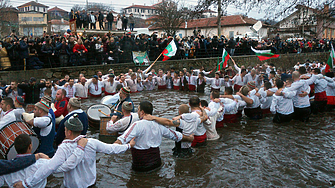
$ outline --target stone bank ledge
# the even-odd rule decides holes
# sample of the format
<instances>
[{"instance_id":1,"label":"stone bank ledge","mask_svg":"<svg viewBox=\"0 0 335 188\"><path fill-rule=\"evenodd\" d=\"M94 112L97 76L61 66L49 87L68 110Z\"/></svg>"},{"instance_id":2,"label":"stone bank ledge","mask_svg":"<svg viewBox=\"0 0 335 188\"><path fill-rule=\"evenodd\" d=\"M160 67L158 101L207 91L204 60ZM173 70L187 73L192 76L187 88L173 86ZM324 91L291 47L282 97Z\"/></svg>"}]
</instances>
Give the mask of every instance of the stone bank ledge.
<instances>
[{"instance_id":1,"label":"stone bank ledge","mask_svg":"<svg viewBox=\"0 0 335 188\"><path fill-rule=\"evenodd\" d=\"M0 81L4 81L8 83L9 81L14 80L21 82L25 80L29 80L30 77L34 77L38 79L53 79L57 78L59 79L63 78L67 74L73 77L77 78L81 72L88 78L92 77L97 71L101 71L105 75L111 67L114 70L116 74L128 72L131 67L135 72L138 67L144 70L147 66L137 66L133 63L124 63L122 64L94 65L85 66L65 67L42 69L38 70L16 71L0 71ZM266 62L275 64L276 67L289 68L293 67L297 62L303 62L308 59L311 61L317 60L322 62L323 61L327 61L329 54L328 52L323 52L319 53L313 53L291 54L281 54L279 58L273 59L266 61L260 62L258 58L254 55L244 56L234 56L233 58L238 65L253 66ZM172 67L176 67L176 70L180 70L185 67L187 68L191 67L198 68L201 66L205 66L205 69L210 70L214 68L218 62L218 58L202 58L200 59L170 60L164 62L160 61L156 63L153 67L156 70L161 69L168 70ZM232 65L231 61L229 60L228 64Z\"/></svg>"}]
</instances>

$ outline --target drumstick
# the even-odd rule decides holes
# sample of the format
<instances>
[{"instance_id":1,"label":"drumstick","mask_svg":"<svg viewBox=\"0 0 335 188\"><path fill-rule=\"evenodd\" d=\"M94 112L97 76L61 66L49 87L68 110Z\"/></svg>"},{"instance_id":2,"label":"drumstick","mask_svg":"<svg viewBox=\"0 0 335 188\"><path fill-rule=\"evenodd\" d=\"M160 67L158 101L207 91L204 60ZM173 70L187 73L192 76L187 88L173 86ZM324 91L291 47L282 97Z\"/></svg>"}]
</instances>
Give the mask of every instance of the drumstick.
<instances>
[{"instance_id":1,"label":"drumstick","mask_svg":"<svg viewBox=\"0 0 335 188\"><path fill-rule=\"evenodd\" d=\"M98 111L106 116L109 116L105 113L100 109L98 109Z\"/></svg>"}]
</instances>

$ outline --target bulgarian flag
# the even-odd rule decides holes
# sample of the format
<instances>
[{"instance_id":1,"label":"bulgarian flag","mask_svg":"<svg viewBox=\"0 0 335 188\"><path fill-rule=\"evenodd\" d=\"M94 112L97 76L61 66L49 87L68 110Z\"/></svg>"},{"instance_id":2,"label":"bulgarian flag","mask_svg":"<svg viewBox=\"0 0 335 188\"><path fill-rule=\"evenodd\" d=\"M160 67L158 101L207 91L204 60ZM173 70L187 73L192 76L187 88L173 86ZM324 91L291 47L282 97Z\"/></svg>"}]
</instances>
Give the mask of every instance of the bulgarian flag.
<instances>
[{"instance_id":1,"label":"bulgarian flag","mask_svg":"<svg viewBox=\"0 0 335 188\"><path fill-rule=\"evenodd\" d=\"M177 48L175 43L173 39L163 51L162 53L164 57L162 61L165 61L174 56L175 56L176 52L177 52Z\"/></svg>"},{"instance_id":2,"label":"bulgarian flag","mask_svg":"<svg viewBox=\"0 0 335 188\"><path fill-rule=\"evenodd\" d=\"M257 55L260 61L261 61L273 58L278 58L279 56L280 55L271 53L271 50L257 50L252 47L251 48L253 52L254 50L256 57Z\"/></svg>"},{"instance_id":3,"label":"bulgarian flag","mask_svg":"<svg viewBox=\"0 0 335 188\"><path fill-rule=\"evenodd\" d=\"M222 69L227 67L228 65L227 63L230 57L230 56L226 50L224 49L223 48L222 61L219 63L218 61L217 70L220 71Z\"/></svg>"},{"instance_id":4,"label":"bulgarian flag","mask_svg":"<svg viewBox=\"0 0 335 188\"><path fill-rule=\"evenodd\" d=\"M333 68L334 63L335 59L335 54L334 49L332 43L331 45L331 49L330 56L328 60L326 65L325 72L331 72L331 71Z\"/></svg>"}]
</instances>

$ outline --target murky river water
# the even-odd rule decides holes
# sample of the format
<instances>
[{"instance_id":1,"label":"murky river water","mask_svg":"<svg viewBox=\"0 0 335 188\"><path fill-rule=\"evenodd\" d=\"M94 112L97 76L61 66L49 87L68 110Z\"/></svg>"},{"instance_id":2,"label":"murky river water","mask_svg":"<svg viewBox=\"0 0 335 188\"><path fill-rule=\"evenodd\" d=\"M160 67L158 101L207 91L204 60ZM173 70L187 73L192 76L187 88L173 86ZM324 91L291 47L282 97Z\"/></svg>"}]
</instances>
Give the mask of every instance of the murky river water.
<instances>
[{"instance_id":1,"label":"murky river water","mask_svg":"<svg viewBox=\"0 0 335 188\"><path fill-rule=\"evenodd\" d=\"M274 125L270 116L256 122L242 119L240 123L230 124L226 128L217 129L221 139L209 142L205 148L196 148L196 154L191 158L186 160L173 158L171 150L174 145L173 141L164 139L160 148L164 164L161 169L148 174L136 173L131 170L131 151L118 155L97 154L97 176L96 187L331 187L335 185L335 134L334 111L317 117L313 116L308 124L293 121L288 124L280 125ZM180 104L188 102L189 97L197 94L172 91L158 91L156 92L146 92L134 94L131 96L136 108L141 100L150 100L154 105L154 115L171 118L177 115L177 109ZM63 178L58 175L48 178L48 187L57 187L61 185ZM90 130L89 137L99 138L98 131ZM84 103L85 108L101 100L91 100ZM204 95L199 95L200 98L209 100L209 92Z\"/></svg>"}]
</instances>

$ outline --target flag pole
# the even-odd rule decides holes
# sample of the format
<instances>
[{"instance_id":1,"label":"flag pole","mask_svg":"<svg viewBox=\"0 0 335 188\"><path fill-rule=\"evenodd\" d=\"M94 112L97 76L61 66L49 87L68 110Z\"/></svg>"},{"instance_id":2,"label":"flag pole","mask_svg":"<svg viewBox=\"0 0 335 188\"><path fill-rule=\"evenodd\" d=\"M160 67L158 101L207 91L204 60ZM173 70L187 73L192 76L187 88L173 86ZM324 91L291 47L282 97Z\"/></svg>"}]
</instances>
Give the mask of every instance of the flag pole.
<instances>
[{"instance_id":1,"label":"flag pole","mask_svg":"<svg viewBox=\"0 0 335 188\"><path fill-rule=\"evenodd\" d=\"M153 63L152 63L144 74L146 74L158 60L161 56L163 54L161 53Z\"/></svg>"}]
</instances>

